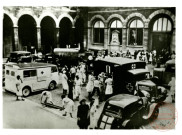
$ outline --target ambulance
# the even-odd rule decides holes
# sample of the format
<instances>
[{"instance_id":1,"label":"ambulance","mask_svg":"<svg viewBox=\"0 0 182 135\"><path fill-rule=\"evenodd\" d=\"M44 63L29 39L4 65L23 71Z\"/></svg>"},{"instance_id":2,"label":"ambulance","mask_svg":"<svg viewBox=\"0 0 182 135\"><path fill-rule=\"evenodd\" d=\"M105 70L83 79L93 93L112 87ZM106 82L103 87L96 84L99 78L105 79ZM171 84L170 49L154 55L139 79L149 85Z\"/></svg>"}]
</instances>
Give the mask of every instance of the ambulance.
<instances>
[{"instance_id":1,"label":"ambulance","mask_svg":"<svg viewBox=\"0 0 182 135\"><path fill-rule=\"evenodd\" d=\"M51 90L55 89L57 85L59 82L59 75L58 71L57 66L52 64L46 63L13 63L15 64L10 63L12 64L7 64L5 67L5 90L15 93L16 93L16 88L17 76L21 76L20 77L22 80L21 87L24 98L25 97L29 96L31 93L42 90L47 89Z\"/></svg>"}]
</instances>

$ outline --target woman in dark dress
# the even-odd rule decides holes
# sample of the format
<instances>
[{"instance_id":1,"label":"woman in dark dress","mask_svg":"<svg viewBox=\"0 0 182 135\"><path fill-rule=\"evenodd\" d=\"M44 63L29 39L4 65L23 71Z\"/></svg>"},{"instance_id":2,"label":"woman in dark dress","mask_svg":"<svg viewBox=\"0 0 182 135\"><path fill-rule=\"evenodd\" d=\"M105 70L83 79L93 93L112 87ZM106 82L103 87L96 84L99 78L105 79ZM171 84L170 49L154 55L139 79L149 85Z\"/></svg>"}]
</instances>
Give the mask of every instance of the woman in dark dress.
<instances>
[{"instance_id":1,"label":"woman in dark dress","mask_svg":"<svg viewBox=\"0 0 182 135\"><path fill-rule=\"evenodd\" d=\"M80 129L87 129L90 124L89 109L89 107L86 103L86 101L87 100L83 99L80 101L80 105L78 106L77 119L77 125L78 125Z\"/></svg>"}]
</instances>

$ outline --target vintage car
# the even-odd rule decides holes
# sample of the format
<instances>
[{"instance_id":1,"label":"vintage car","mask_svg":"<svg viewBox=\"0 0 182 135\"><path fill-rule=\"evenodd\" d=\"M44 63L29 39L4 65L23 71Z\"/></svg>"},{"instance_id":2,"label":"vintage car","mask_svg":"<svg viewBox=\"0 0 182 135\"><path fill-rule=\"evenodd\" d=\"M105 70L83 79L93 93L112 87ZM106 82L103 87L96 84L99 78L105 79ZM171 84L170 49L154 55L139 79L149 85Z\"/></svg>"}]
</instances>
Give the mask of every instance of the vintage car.
<instances>
[{"instance_id":1,"label":"vintage car","mask_svg":"<svg viewBox=\"0 0 182 135\"><path fill-rule=\"evenodd\" d=\"M153 80L151 77L151 80L147 80L138 81L136 85L136 93L138 94L135 94L141 97L147 97L150 102L154 102L158 103L162 102L166 99L167 95L167 91L166 88L165 88L161 86L159 86L155 83L154 82L156 81L151 81Z\"/></svg>"},{"instance_id":2,"label":"vintage car","mask_svg":"<svg viewBox=\"0 0 182 135\"><path fill-rule=\"evenodd\" d=\"M138 86L136 85L139 84L140 86L140 88L145 86L151 89L150 94L155 97L152 99L156 99L155 102L160 102L165 100L167 95L166 90L162 90L164 89L158 85L158 83L155 78L151 78L150 76L150 72L145 68L146 64L145 62L131 59L118 57L112 58L114 57L110 58L109 58L96 61L94 67L95 71L94 69L95 76L96 75L101 72L105 72L107 74L111 74L113 77L113 93L114 95L121 94L130 94L134 95L136 92ZM144 95L140 94L141 95L143 96Z\"/></svg>"},{"instance_id":3,"label":"vintage car","mask_svg":"<svg viewBox=\"0 0 182 135\"><path fill-rule=\"evenodd\" d=\"M142 97L126 94L119 94L117 95L112 97L107 100L105 104L101 114L97 123L97 128L100 129L136 129L140 128L145 122L145 124L150 122L154 120L158 117L159 110L158 105L157 103L151 103L147 101L147 98L140 98Z\"/></svg>"},{"instance_id":4,"label":"vintage car","mask_svg":"<svg viewBox=\"0 0 182 135\"><path fill-rule=\"evenodd\" d=\"M15 51L10 53L10 57L8 58L6 63L10 62L15 63L21 62L19 63L27 62L31 62L32 61L31 54L30 52L26 51Z\"/></svg>"},{"instance_id":5,"label":"vintage car","mask_svg":"<svg viewBox=\"0 0 182 135\"><path fill-rule=\"evenodd\" d=\"M153 75L153 76L157 76L159 80L159 84L165 86L165 87L169 85L168 84L172 77L175 77L175 59L173 59L168 61L167 61L164 67L160 68L154 68Z\"/></svg>"}]
</instances>

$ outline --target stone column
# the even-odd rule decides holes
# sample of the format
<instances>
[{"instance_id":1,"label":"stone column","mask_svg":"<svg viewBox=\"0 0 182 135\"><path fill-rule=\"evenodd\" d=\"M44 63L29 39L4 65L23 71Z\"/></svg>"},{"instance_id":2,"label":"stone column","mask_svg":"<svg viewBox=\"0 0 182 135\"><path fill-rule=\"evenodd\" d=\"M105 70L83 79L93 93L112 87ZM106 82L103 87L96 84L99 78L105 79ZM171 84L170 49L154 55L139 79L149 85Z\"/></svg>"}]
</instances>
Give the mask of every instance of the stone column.
<instances>
[{"instance_id":1,"label":"stone column","mask_svg":"<svg viewBox=\"0 0 182 135\"><path fill-rule=\"evenodd\" d=\"M41 31L40 27L37 27L37 48L38 50L36 51L40 51L41 49Z\"/></svg>"},{"instance_id":2,"label":"stone column","mask_svg":"<svg viewBox=\"0 0 182 135\"><path fill-rule=\"evenodd\" d=\"M108 28L105 28L104 31L104 49L108 49Z\"/></svg>"},{"instance_id":3,"label":"stone column","mask_svg":"<svg viewBox=\"0 0 182 135\"><path fill-rule=\"evenodd\" d=\"M91 27L88 27L88 38L87 36L88 40L87 45L87 49L90 48L92 42L92 38L91 34L92 30Z\"/></svg>"},{"instance_id":4,"label":"stone column","mask_svg":"<svg viewBox=\"0 0 182 135\"><path fill-rule=\"evenodd\" d=\"M87 48L88 44L87 34L88 28L84 28L84 30L83 37L84 35L83 40L84 50L85 50L89 49Z\"/></svg>"},{"instance_id":5,"label":"stone column","mask_svg":"<svg viewBox=\"0 0 182 135\"><path fill-rule=\"evenodd\" d=\"M15 50L20 50L19 43L18 30L18 26L16 26L13 28L14 32L14 38Z\"/></svg>"},{"instance_id":6,"label":"stone column","mask_svg":"<svg viewBox=\"0 0 182 135\"><path fill-rule=\"evenodd\" d=\"M56 42L55 41L56 45L54 45L58 48L60 48L59 39L59 27L56 27L55 30Z\"/></svg>"},{"instance_id":7,"label":"stone column","mask_svg":"<svg viewBox=\"0 0 182 135\"><path fill-rule=\"evenodd\" d=\"M149 37L148 33L149 34L148 30L149 32L148 28L144 28L143 33L143 48L144 50L148 50L148 35Z\"/></svg>"},{"instance_id":8,"label":"stone column","mask_svg":"<svg viewBox=\"0 0 182 135\"><path fill-rule=\"evenodd\" d=\"M125 50L126 49L127 41L127 28L123 28L122 31L122 50Z\"/></svg>"},{"instance_id":9,"label":"stone column","mask_svg":"<svg viewBox=\"0 0 182 135\"><path fill-rule=\"evenodd\" d=\"M176 34L176 30L177 29L173 28L173 32L172 37L170 49L172 49L169 51L175 51L176 52L175 48L176 50L176 43L175 45L176 41L176 38L175 40Z\"/></svg>"}]
</instances>

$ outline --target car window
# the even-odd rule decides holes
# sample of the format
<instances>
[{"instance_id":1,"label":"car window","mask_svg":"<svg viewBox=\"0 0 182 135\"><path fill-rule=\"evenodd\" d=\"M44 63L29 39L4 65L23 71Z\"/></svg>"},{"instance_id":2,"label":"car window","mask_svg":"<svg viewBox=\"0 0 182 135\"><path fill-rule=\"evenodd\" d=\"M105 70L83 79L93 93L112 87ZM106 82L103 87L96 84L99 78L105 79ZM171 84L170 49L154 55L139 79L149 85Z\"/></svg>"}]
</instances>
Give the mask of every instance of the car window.
<instances>
[{"instance_id":1,"label":"car window","mask_svg":"<svg viewBox=\"0 0 182 135\"><path fill-rule=\"evenodd\" d=\"M54 66L55 67L51 67L51 73L58 72L56 67Z\"/></svg>"},{"instance_id":2,"label":"car window","mask_svg":"<svg viewBox=\"0 0 182 135\"><path fill-rule=\"evenodd\" d=\"M175 64L168 64L167 66L166 64L166 68L165 71L168 72L175 73Z\"/></svg>"},{"instance_id":3,"label":"car window","mask_svg":"<svg viewBox=\"0 0 182 135\"><path fill-rule=\"evenodd\" d=\"M15 72L13 71L11 71L11 76L15 76Z\"/></svg>"},{"instance_id":4,"label":"car window","mask_svg":"<svg viewBox=\"0 0 182 135\"><path fill-rule=\"evenodd\" d=\"M6 75L9 75L9 70L6 70Z\"/></svg>"},{"instance_id":5,"label":"car window","mask_svg":"<svg viewBox=\"0 0 182 135\"><path fill-rule=\"evenodd\" d=\"M22 73L24 73L24 78L29 77L37 76L36 70L26 70Z\"/></svg>"}]
</instances>

